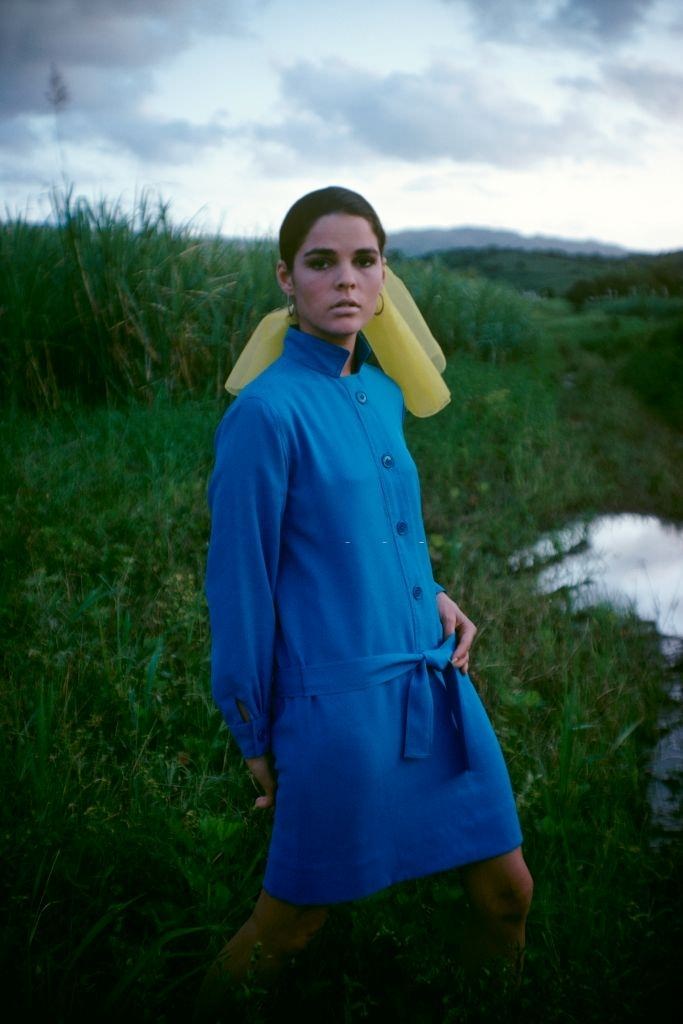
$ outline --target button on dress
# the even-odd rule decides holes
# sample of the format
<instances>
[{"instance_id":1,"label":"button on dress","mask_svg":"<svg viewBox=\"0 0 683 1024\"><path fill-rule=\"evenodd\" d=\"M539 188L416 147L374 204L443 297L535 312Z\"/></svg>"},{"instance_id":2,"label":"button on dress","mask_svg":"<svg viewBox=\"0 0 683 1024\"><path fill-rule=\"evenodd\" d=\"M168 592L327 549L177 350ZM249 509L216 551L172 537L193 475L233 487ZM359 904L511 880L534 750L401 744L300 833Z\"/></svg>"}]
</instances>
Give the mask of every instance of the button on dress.
<instances>
[{"instance_id":1,"label":"button on dress","mask_svg":"<svg viewBox=\"0 0 683 1024\"><path fill-rule=\"evenodd\" d=\"M418 476L403 435L404 406L400 388L380 369L367 363L370 348L361 334L356 345L357 372L341 376L348 352L333 344L290 327L281 356L244 389L225 414L216 433L216 459L209 490L212 524L205 583L212 630L212 693L244 757L272 752L277 779L276 804L263 888L271 895L299 905L329 904L363 897L394 883L509 852L522 842L509 777L498 742L472 682L450 664L455 637L443 638L425 532Z\"/></svg>"}]
</instances>

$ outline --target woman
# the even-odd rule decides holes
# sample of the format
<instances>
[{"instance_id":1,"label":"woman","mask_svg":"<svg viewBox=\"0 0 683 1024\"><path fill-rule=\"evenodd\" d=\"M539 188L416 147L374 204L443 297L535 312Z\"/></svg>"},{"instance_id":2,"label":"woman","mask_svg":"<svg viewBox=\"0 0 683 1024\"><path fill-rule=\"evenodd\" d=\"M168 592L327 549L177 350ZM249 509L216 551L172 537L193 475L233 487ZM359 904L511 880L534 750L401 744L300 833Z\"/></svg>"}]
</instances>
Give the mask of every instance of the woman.
<instances>
[{"instance_id":1,"label":"woman","mask_svg":"<svg viewBox=\"0 0 683 1024\"><path fill-rule=\"evenodd\" d=\"M255 806L274 809L274 824L263 888L251 917L223 950L205 980L204 997L209 1002L226 977L243 979L258 949L256 969L263 978L275 974L288 955L304 946L325 920L328 905L364 896L399 881L459 866L485 952L516 958L522 950L532 883L520 851L521 836L505 764L485 712L466 674L476 628L432 577L416 470L405 444L402 426L405 405L424 415L438 410L449 398L442 381L420 344L436 344L395 278L385 291L384 232L373 208L360 195L337 187L307 194L290 209L281 228L277 279L287 298L291 321L278 359L278 315L265 320L245 350L226 386L241 391L219 426L210 495L212 529L207 568L207 592L212 628L212 684L215 698L251 772L264 791ZM370 348L364 328L381 366L369 365ZM405 317L400 315L390 293L399 297Z\"/></svg>"}]
</instances>

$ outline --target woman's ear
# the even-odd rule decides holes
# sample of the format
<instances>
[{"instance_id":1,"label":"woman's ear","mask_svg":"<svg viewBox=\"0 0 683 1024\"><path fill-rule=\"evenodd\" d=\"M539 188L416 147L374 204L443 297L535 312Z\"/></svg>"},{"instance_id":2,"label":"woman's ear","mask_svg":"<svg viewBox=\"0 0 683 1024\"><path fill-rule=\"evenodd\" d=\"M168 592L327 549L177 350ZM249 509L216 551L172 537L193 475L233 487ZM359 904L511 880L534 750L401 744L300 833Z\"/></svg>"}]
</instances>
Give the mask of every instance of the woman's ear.
<instances>
[{"instance_id":1,"label":"woman's ear","mask_svg":"<svg viewBox=\"0 0 683 1024\"><path fill-rule=\"evenodd\" d=\"M286 264L283 260L279 260L276 267L276 275L280 288L286 295L291 296L294 294L294 286L291 274Z\"/></svg>"}]
</instances>

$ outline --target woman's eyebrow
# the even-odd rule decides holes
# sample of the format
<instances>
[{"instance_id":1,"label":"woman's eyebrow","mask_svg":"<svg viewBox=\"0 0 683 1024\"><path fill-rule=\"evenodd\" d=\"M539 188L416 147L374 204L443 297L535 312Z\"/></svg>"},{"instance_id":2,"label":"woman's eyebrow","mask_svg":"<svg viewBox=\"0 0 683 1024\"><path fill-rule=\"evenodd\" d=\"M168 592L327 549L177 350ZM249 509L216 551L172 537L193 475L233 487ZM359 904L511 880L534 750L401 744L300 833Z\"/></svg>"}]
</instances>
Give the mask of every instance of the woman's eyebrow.
<instances>
[{"instance_id":1,"label":"woman's eyebrow","mask_svg":"<svg viewBox=\"0 0 683 1024\"><path fill-rule=\"evenodd\" d=\"M335 249L321 247L317 247L306 251L303 256L306 257L313 255L335 255L336 253Z\"/></svg>"},{"instance_id":2,"label":"woman's eyebrow","mask_svg":"<svg viewBox=\"0 0 683 1024\"><path fill-rule=\"evenodd\" d=\"M304 254L304 258L315 255L333 256L337 254L337 251L331 248L317 247L306 251ZM355 250L354 255L378 254L379 250L374 247L365 247Z\"/></svg>"}]
</instances>

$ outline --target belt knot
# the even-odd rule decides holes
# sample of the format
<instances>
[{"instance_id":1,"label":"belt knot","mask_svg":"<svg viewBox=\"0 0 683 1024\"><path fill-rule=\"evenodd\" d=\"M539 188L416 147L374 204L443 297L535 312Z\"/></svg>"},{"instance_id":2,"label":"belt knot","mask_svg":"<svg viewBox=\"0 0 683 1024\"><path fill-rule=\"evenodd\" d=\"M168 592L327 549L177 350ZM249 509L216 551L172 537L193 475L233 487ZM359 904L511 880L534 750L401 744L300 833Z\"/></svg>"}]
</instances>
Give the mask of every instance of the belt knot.
<instances>
[{"instance_id":1,"label":"belt knot","mask_svg":"<svg viewBox=\"0 0 683 1024\"><path fill-rule=\"evenodd\" d=\"M433 727L434 709L430 678L435 676L448 692L451 702L451 718L454 729L458 733L463 754L465 768L469 767L462 717L458 680L459 670L453 666L451 659L457 638L452 634L438 647L420 652L409 686L403 755L407 758L424 758L431 755L433 742Z\"/></svg>"}]
</instances>

